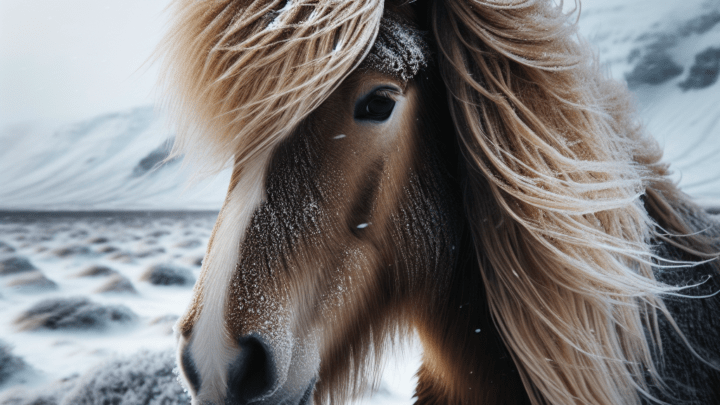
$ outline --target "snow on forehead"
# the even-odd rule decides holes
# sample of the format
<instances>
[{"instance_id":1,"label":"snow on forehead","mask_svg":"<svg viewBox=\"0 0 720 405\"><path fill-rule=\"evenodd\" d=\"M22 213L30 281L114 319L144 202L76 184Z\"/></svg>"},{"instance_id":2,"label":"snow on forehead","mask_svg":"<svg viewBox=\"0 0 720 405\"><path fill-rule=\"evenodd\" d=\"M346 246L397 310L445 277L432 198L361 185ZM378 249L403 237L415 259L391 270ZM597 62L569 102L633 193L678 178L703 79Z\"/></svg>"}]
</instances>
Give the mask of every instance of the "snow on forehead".
<instances>
[{"instance_id":1,"label":"snow on forehead","mask_svg":"<svg viewBox=\"0 0 720 405\"><path fill-rule=\"evenodd\" d=\"M392 75L406 82L415 76L421 68L427 67L430 57L430 51L423 32L393 16L386 15L382 18L378 35L371 51L363 63L361 68L374 70Z\"/></svg>"}]
</instances>

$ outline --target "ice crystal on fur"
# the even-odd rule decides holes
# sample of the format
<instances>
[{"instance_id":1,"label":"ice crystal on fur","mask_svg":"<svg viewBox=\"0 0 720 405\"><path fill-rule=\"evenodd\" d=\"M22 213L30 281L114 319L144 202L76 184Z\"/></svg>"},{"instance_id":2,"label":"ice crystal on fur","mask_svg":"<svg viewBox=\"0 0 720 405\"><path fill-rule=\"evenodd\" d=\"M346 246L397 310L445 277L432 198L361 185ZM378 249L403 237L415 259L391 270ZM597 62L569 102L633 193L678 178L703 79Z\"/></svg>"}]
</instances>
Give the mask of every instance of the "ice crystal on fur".
<instances>
[{"instance_id":1,"label":"ice crystal on fur","mask_svg":"<svg viewBox=\"0 0 720 405\"><path fill-rule=\"evenodd\" d=\"M425 34L416 28L391 15L386 15L381 21L380 30L370 53L364 62L363 67L392 75L406 81L414 77L420 70L428 65L430 58L430 49L425 39Z\"/></svg>"}]
</instances>

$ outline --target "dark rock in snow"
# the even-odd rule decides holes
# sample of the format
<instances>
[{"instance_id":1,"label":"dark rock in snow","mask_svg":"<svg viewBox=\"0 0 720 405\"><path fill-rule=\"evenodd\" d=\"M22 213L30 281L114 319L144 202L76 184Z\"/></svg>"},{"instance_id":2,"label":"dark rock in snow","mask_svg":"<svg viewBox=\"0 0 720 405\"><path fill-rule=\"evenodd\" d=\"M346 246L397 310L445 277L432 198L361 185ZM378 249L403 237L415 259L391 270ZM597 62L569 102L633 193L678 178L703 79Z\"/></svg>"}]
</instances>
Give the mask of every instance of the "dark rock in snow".
<instances>
[{"instance_id":1,"label":"dark rock in snow","mask_svg":"<svg viewBox=\"0 0 720 405\"><path fill-rule=\"evenodd\" d=\"M27 364L20 358L12 354L11 349L4 341L0 341L0 387L14 376L27 369Z\"/></svg>"},{"instance_id":2,"label":"dark rock in snow","mask_svg":"<svg viewBox=\"0 0 720 405\"><path fill-rule=\"evenodd\" d=\"M29 260L23 257L11 257L0 261L0 276L12 275L17 274L29 272L38 270Z\"/></svg>"},{"instance_id":3,"label":"dark rock in snow","mask_svg":"<svg viewBox=\"0 0 720 405\"><path fill-rule=\"evenodd\" d=\"M175 364L175 354L173 350L163 352L142 352L133 356L107 362L90 370L81 377L74 389L70 391L61 403L63 405L94 405L98 404L131 405L143 404L148 405L185 405L189 403L189 399L182 386L178 383L174 372Z\"/></svg>"},{"instance_id":4,"label":"dark rock in snow","mask_svg":"<svg viewBox=\"0 0 720 405\"><path fill-rule=\"evenodd\" d=\"M91 251L89 247L80 245L73 246L69 246L56 249L52 250L51 253L56 256L61 258L65 258L71 256L86 255L90 255Z\"/></svg>"},{"instance_id":5,"label":"dark rock in snow","mask_svg":"<svg viewBox=\"0 0 720 405\"><path fill-rule=\"evenodd\" d=\"M683 70L682 66L678 65L666 51L659 51L657 52L649 52L642 57L632 71L626 75L626 79L630 88L642 84L654 85L658 85L666 82L682 74Z\"/></svg>"},{"instance_id":6,"label":"dark rock in snow","mask_svg":"<svg viewBox=\"0 0 720 405\"><path fill-rule=\"evenodd\" d=\"M122 325L132 323L137 319L137 315L125 306L103 305L95 303L83 297L74 297L72 298L56 298L41 301L23 313L15 320L15 324L24 330L104 330L114 325Z\"/></svg>"},{"instance_id":7,"label":"dark rock in snow","mask_svg":"<svg viewBox=\"0 0 720 405\"><path fill-rule=\"evenodd\" d=\"M76 230L67 235L69 236L67 237L74 238L84 238L88 236L89 234L89 232L81 229L82 230Z\"/></svg>"},{"instance_id":8,"label":"dark rock in snow","mask_svg":"<svg viewBox=\"0 0 720 405\"><path fill-rule=\"evenodd\" d=\"M95 277L108 276L116 274L117 272L109 267L100 265L95 265L87 268L83 270L76 274L76 277Z\"/></svg>"},{"instance_id":9,"label":"dark rock in snow","mask_svg":"<svg viewBox=\"0 0 720 405\"><path fill-rule=\"evenodd\" d=\"M15 251L15 249L10 245L2 241L0 241L0 253L14 253Z\"/></svg>"},{"instance_id":10,"label":"dark rock in snow","mask_svg":"<svg viewBox=\"0 0 720 405\"><path fill-rule=\"evenodd\" d=\"M104 285L99 288L96 292L101 293L122 293L137 294L137 291L130 280L123 276L118 274L116 274L108 280Z\"/></svg>"},{"instance_id":11,"label":"dark rock in snow","mask_svg":"<svg viewBox=\"0 0 720 405\"><path fill-rule=\"evenodd\" d=\"M195 280L191 272L187 269L169 264L158 264L153 266L152 266L145 272L141 278L141 280L147 281L154 285L170 286L173 285L182 286L193 285Z\"/></svg>"},{"instance_id":12,"label":"dark rock in snow","mask_svg":"<svg viewBox=\"0 0 720 405\"><path fill-rule=\"evenodd\" d=\"M133 262L134 258L131 254L127 253L120 252L113 255L109 257L109 259L120 262L125 263L129 263Z\"/></svg>"},{"instance_id":13,"label":"dark rock in snow","mask_svg":"<svg viewBox=\"0 0 720 405\"><path fill-rule=\"evenodd\" d=\"M94 244L101 244L109 242L109 239L105 237L95 237L87 240L87 243Z\"/></svg>"},{"instance_id":14,"label":"dark rock in snow","mask_svg":"<svg viewBox=\"0 0 720 405\"><path fill-rule=\"evenodd\" d=\"M186 240L175 244L175 247L185 249L190 249L198 247L202 245L202 244L203 243L198 240Z\"/></svg>"},{"instance_id":15,"label":"dark rock in snow","mask_svg":"<svg viewBox=\"0 0 720 405\"><path fill-rule=\"evenodd\" d=\"M153 170L160 167L163 163L164 160L168 158L173 145L174 139L169 139L138 162L138 163L133 169L131 177L135 178L149 173ZM166 162L167 164L175 160L173 160Z\"/></svg>"},{"instance_id":16,"label":"dark rock in snow","mask_svg":"<svg viewBox=\"0 0 720 405\"><path fill-rule=\"evenodd\" d=\"M694 64L691 68L688 77L682 82L678 85L685 90L706 88L716 83L720 74L720 47L716 48L710 47L695 56L695 60Z\"/></svg>"},{"instance_id":17,"label":"dark rock in snow","mask_svg":"<svg viewBox=\"0 0 720 405\"><path fill-rule=\"evenodd\" d=\"M98 249L99 254L100 253L110 253L119 251L120 250L116 247L112 246L104 246Z\"/></svg>"},{"instance_id":18,"label":"dark rock in snow","mask_svg":"<svg viewBox=\"0 0 720 405\"><path fill-rule=\"evenodd\" d=\"M151 237L158 238L164 236L170 235L170 232L162 230L157 230L159 231L155 231L147 235Z\"/></svg>"},{"instance_id":19,"label":"dark rock in snow","mask_svg":"<svg viewBox=\"0 0 720 405\"><path fill-rule=\"evenodd\" d=\"M51 290L55 290L59 287L56 283L49 279L42 273L39 271L30 273L14 279L6 284L7 286L22 292L43 292Z\"/></svg>"},{"instance_id":20,"label":"dark rock in snow","mask_svg":"<svg viewBox=\"0 0 720 405\"><path fill-rule=\"evenodd\" d=\"M166 252L164 248L154 248L156 249L151 249L142 251L135 253L135 257L139 258L143 258L152 257L162 254Z\"/></svg>"}]
</instances>

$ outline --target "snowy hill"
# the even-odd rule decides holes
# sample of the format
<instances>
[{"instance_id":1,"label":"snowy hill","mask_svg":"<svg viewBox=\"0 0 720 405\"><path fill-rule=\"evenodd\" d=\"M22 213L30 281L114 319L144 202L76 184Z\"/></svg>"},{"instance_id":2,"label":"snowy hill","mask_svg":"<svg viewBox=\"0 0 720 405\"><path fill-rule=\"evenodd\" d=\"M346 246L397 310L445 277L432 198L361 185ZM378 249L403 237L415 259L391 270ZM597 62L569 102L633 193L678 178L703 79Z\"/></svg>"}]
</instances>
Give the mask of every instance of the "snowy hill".
<instances>
[{"instance_id":1,"label":"snowy hill","mask_svg":"<svg viewBox=\"0 0 720 405\"><path fill-rule=\"evenodd\" d=\"M682 189L705 206L720 208L720 111L720 3L716 0L661 1L652 0L587 0L584 4L579 30L599 49L601 60L614 78L627 81L639 104L643 122L665 149L665 161L669 162Z\"/></svg>"},{"instance_id":2,"label":"snowy hill","mask_svg":"<svg viewBox=\"0 0 720 405\"><path fill-rule=\"evenodd\" d=\"M55 129L38 126L13 126L0 134L0 196L0 209L49 210L219 210L229 178L227 173L191 189L187 189L187 175L176 160L162 165L172 143L165 124L149 106L118 113L104 115L85 121Z\"/></svg>"}]
</instances>

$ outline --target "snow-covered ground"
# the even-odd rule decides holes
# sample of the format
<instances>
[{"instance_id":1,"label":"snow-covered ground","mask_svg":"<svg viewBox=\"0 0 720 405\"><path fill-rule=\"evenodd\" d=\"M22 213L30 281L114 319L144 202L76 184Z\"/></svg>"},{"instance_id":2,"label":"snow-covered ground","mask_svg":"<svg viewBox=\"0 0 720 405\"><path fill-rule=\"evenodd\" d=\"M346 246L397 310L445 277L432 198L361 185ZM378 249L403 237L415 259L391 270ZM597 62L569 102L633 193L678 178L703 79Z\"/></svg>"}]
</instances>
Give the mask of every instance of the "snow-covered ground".
<instances>
[{"instance_id":1,"label":"snow-covered ground","mask_svg":"<svg viewBox=\"0 0 720 405\"><path fill-rule=\"evenodd\" d=\"M0 214L0 404L27 405L40 396L47 395L44 404L100 403L91 398L103 390L125 400L122 404L139 404L141 395L154 396L156 402L182 403L184 395L172 378L172 336L169 330L175 318L182 313L191 293L190 282L198 276L199 264L228 181L227 173L187 189L187 176L178 161L156 166L166 155L171 132L161 116L141 98L136 108L126 108L130 98L123 96L117 112L97 115L69 124L61 119L8 121L5 115L0 127L0 210L53 211L86 211L74 214ZM716 0L585 0L579 30L600 50L600 58L611 76L627 81L636 95L644 123L665 147L665 155L683 189L707 207L720 207L720 67L720 3ZM418 365L419 351L416 346L403 358L391 358L378 393L361 402L367 404L412 404L413 374ZM201 210L205 212L171 212L150 214L104 213L98 210ZM132 0L133 8L159 9L159 1L142 3ZM156 391L140 384L134 374L159 387ZM8 0L0 0L2 10L8 9Z\"/></svg>"},{"instance_id":2,"label":"snow-covered ground","mask_svg":"<svg viewBox=\"0 0 720 405\"><path fill-rule=\"evenodd\" d=\"M112 393L126 405L148 403L154 405L171 405L188 403L185 394L175 380L172 326L187 305L216 216L214 212L137 213L117 212L46 213L0 213L0 404L29 405L42 397L45 405L99 404L97 397ZM390 365L379 391L368 403L389 405L407 403L413 390L412 377L418 366L417 350L412 350L408 356ZM134 375L141 375L147 382L139 383ZM145 375L151 365L154 371ZM103 372L103 379L94 377Z\"/></svg>"},{"instance_id":3,"label":"snow-covered ground","mask_svg":"<svg viewBox=\"0 0 720 405\"><path fill-rule=\"evenodd\" d=\"M20 404L31 403L39 395L51 394L46 404L64 403L71 404L100 402L81 402L73 393L78 381L85 381L98 371L87 371L97 364L122 358L134 359L142 349L165 361L165 385L158 390L184 399L185 395L176 383L172 370L172 326L186 306L217 213L210 213L148 214L38 214L22 215L0 214L0 359L3 350L20 360L20 364L10 365L0 363L0 388L7 390L0 398L0 403L13 405L12 398L23 398ZM108 380L102 384L128 384L127 377ZM129 391L125 404L146 403L130 400L137 393ZM143 372L142 368L134 369L128 365L129 372ZM2 379L4 367L8 376Z\"/></svg>"}]
</instances>

